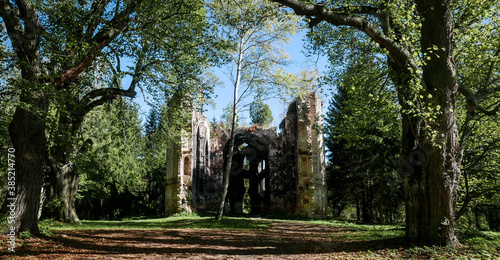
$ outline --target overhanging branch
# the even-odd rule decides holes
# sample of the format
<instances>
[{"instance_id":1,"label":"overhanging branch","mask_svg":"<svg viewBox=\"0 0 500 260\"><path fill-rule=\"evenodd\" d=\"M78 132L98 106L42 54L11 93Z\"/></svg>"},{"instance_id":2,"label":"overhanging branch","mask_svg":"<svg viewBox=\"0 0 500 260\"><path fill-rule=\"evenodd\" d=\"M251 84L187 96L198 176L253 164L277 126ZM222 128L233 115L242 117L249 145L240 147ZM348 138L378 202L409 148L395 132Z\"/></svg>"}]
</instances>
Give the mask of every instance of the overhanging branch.
<instances>
[{"instance_id":1,"label":"overhanging branch","mask_svg":"<svg viewBox=\"0 0 500 260\"><path fill-rule=\"evenodd\" d=\"M292 8L297 15L314 17L314 19L325 21L333 25L340 26L348 26L362 31L368 36L376 42L383 48L389 51L389 55L398 63L411 68L413 73L418 73L419 68L415 63L410 52L396 42L391 39L380 30L377 27L374 23L365 18L353 15L353 13L360 13L378 16L379 15L375 8L366 9L361 7L356 7L336 9L329 9L321 4L316 4L306 3L300 0L271 0L273 1ZM319 22L316 20L315 20L314 24Z\"/></svg>"},{"instance_id":2,"label":"overhanging branch","mask_svg":"<svg viewBox=\"0 0 500 260\"><path fill-rule=\"evenodd\" d=\"M75 78L91 65L95 58L101 51L105 47L113 40L128 29L128 25L131 19L131 15L139 4L142 2L140 1L131 1L127 8L118 14L111 20L109 24L99 31L91 40L95 45L89 52L82 62L79 63L60 74L56 81L56 86L60 86L61 84L69 81Z\"/></svg>"},{"instance_id":3,"label":"overhanging branch","mask_svg":"<svg viewBox=\"0 0 500 260\"><path fill-rule=\"evenodd\" d=\"M467 106L466 107L469 112L473 114L477 111L479 111L486 115L491 115L489 116L497 115L497 114L500 109L500 103L494 108L490 110L487 109L481 106L475 94L473 93L465 87L460 85L458 88L458 90L466 99Z\"/></svg>"}]
</instances>

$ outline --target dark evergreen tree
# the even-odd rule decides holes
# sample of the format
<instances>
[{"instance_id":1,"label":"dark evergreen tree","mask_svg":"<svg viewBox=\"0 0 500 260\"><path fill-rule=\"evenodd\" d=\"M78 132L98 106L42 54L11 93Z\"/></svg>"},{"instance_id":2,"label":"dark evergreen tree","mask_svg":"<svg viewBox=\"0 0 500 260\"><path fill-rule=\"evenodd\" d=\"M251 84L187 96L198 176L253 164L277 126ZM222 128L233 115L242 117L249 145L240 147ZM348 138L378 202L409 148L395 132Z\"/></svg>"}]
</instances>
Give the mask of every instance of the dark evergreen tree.
<instances>
[{"instance_id":1,"label":"dark evergreen tree","mask_svg":"<svg viewBox=\"0 0 500 260\"><path fill-rule=\"evenodd\" d=\"M339 216L344 209L349 206L356 207L357 219L367 223L392 221L401 212L402 202L401 178L397 175L400 131L400 127L397 115L398 109L397 102L392 89L388 86L382 85L385 81L384 70L371 56L364 56L361 60L352 60L337 82L337 93L333 96L325 118L325 133L327 137L325 143L328 150L329 163L327 167L329 203L335 216Z\"/></svg>"}]
</instances>

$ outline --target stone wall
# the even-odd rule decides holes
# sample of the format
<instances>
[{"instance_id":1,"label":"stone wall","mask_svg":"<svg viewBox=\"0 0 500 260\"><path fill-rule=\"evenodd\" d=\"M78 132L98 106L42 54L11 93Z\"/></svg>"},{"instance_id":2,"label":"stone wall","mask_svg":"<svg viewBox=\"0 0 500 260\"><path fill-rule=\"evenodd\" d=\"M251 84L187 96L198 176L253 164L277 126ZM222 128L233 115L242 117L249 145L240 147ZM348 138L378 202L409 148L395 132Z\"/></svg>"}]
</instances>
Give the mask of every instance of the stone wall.
<instances>
[{"instance_id":1,"label":"stone wall","mask_svg":"<svg viewBox=\"0 0 500 260\"><path fill-rule=\"evenodd\" d=\"M232 164L227 210L237 213L242 213L243 198L246 191L250 197L252 213L277 212L313 217L325 216L326 212L325 156L323 134L317 130L322 128L322 104L319 96L314 94L296 100L290 104L287 113L280 126L281 131L278 135L276 128L261 128L255 125L247 128L238 128L235 133L235 151ZM166 192L166 216L181 211L194 211L198 212L213 211L217 209L221 192L223 171L229 143L229 130L216 125L211 127L203 114L193 113L192 119L183 136L180 145L171 147L168 151L167 159ZM244 187L245 180L249 183L249 188Z\"/></svg>"}]
</instances>

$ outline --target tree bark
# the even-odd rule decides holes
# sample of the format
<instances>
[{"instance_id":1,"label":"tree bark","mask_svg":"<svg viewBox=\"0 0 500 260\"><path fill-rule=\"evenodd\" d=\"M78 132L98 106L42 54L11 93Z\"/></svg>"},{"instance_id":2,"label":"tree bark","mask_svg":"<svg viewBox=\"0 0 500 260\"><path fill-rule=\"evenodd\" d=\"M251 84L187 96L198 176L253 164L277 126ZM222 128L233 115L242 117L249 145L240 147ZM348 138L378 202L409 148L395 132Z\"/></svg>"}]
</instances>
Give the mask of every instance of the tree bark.
<instances>
[{"instance_id":1,"label":"tree bark","mask_svg":"<svg viewBox=\"0 0 500 260\"><path fill-rule=\"evenodd\" d=\"M72 162L64 164L57 161L53 158L49 158L50 169L49 178L49 185L47 189L47 205L52 205L44 208L44 215L51 218L65 222L75 223L79 223L80 221L77 215L75 206L76 196L78 190L79 178L78 174L74 171Z\"/></svg>"},{"instance_id":2,"label":"tree bark","mask_svg":"<svg viewBox=\"0 0 500 260\"><path fill-rule=\"evenodd\" d=\"M23 104L17 107L9 127L9 133L15 152L15 163L16 183L15 187L16 197L16 206L15 213L17 218L15 222L15 232L28 231L32 234L38 234L39 230L37 225L42 179L42 171L47 155L47 143L45 135L45 115L48 109L48 99L45 93L40 89L42 84L42 68L39 49L40 39L38 14L32 2L23 0L16 0L15 5L10 1L0 0L0 14L3 19L14 50L19 60L19 66L21 71L22 87L19 101Z\"/></svg>"},{"instance_id":3,"label":"tree bark","mask_svg":"<svg viewBox=\"0 0 500 260\"><path fill-rule=\"evenodd\" d=\"M423 102L423 106L439 108L435 121L413 120L406 118L410 123L404 122L403 127L404 134L403 139L405 144L402 150L404 158L408 158L414 167L413 172L406 175L404 179L406 206L406 235L408 239L428 244L437 244L456 247L460 245L454 231L454 220L460 172L458 165L459 148L458 141L458 133L455 116L456 104L456 98L458 87L456 80L456 69L453 59L453 40L452 11L449 1L423 1L417 1L417 8L422 18L421 43L421 53L428 53L431 58L423 67L424 93L433 95ZM434 48L434 55L428 52ZM425 126L430 126L430 130Z\"/></svg>"},{"instance_id":4,"label":"tree bark","mask_svg":"<svg viewBox=\"0 0 500 260\"><path fill-rule=\"evenodd\" d=\"M23 231L28 231L34 235L39 234L38 223L38 215L40 203L40 195L42 183L42 175L43 168L47 155L47 144L45 134L45 121L38 115L34 112L18 107L15 112L14 117L9 127L9 131L11 140L15 149L15 158L16 162L15 166L16 180L15 190L16 192L16 208L15 213L17 217L15 224L15 230L17 234ZM46 109L44 104L39 104L42 109Z\"/></svg>"}]
</instances>

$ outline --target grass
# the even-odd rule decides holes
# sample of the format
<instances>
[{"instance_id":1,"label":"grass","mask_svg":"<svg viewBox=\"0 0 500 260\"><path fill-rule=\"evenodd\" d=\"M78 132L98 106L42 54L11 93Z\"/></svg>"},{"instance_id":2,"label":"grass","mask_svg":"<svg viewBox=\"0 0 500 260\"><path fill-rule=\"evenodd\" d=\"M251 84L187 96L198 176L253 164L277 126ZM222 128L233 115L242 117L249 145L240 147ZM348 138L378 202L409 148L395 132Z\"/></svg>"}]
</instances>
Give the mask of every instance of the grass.
<instances>
[{"instance_id":1,"label":"grass","mask_svg":"<svg viewBox=\"0 0 500 260\"><path fill-rule=\"evenodd\" d=\"M43 220L40 225L48 228L52 230L75 230L98 229L173 229L177 228L200 229L224 229L245 230L266 229L272 224L270 221L233 217L226 217L221 221L217 221L211 217L187 216L172 216L174 217L163 218L141 219L104 220L82 220L81 224L72 224L50 221L52 220Z\"/></svg>"},{"instance_id":2,"label":"grass","mask_svg":"<svg viewBox=\"0 0 500 260\"><path fill-rule=\"evenodd\" d=\"M117 229L175 229L179 228L198 229L221 229L244 230L268 230L274 222L282 221L292 223L297 223L338 227L338 232L332 232L331 237L332 241L343 243L348 242L356 243L364 241L372 241L396 238L404 238L404 225L362 225L344 221L328 220L291 220L233 217L226 217L220 222L216 221L211 217L202 217L195 215L182 214L166 218L150 218L140 217L115 220L83 220L81 225L56 222L49 220L45 220L40 223L41 229L50 231L59 230ZM491 232L472 230L463 230L458 227L457 231L459 240L467 247L459 250L443 247L411 245L402 246L398 248L388 245L386 249L371 251L358 252L361 259L459 259L500 259L500 232ZM333 258L342 257L342 252L337 252Z\"/></svg>"},{"instance_id":3,"label":"grass","mask_svg":"<svg viewBox=\"0 0 500 260\"><path fill-rule=\"evenodd\" d=\"M329 226L345 228L340 232L331 235L337 240L348 241L365 241L390 238L404 237L404 224L374 225L368 225L358 224L351 222L347 221L329 220L277 220L280 221L284 221L304 223L318 225L322 225Z\"/></svg>"}]
</instances>

